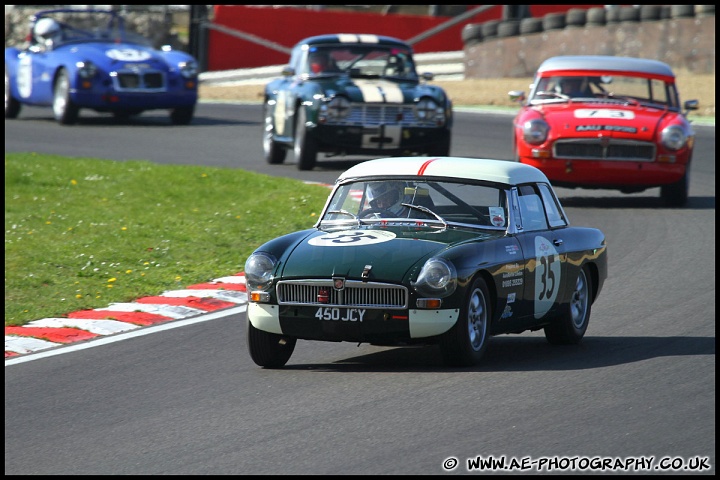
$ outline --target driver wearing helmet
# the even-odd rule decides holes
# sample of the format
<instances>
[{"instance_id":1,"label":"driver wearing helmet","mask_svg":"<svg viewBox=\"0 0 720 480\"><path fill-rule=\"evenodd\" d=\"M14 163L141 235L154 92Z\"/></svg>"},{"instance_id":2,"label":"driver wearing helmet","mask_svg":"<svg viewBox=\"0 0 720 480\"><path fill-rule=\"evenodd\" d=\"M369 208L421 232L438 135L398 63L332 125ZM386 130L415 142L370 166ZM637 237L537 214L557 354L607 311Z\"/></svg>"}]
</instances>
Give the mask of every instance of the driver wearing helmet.
<instances>
[{"instance_id":1,"label":"driver wearing helmet","mask_svg":"<svg viewBox=\"0 0 720 480\"><path fill-rule=\"evenodd\" d=\"M393 181L385 182L377 182L368 186L368 200L371 208L377 217L395 217L404 216L407 212L407 208L401 205L404 200L404 196L405 186L403 182Z\"/></svg>"},{"instance_id":2,"label":"driver wearing helmet","mask_svg":"<svg viewBox=\"0 0 720 480\"><path fill-rule=\"evenodd\" d=\"M326 72L339 72L339 69L331 57L329 53L321 51L314 51L309 54L308 60L310 67L310 72L314 74L318 74Z\"/></svg>"},{"instance_id":3,"label":"driver wearing helmet","mask_svg":"<svg viewBox=\"0 0 720 480\"><path fill-rule=\"evenodd\" d=\"M62 32L60 24L53 19L45 17L38 20L33 27L33 37L35 41L38 44L45 47L49 50L51 49L61 41L62 37Z\"/></svg>"},{"instance_id":4,"label":"driver wearing helmet","mask_svg":"<svg viewBox=\"0 0 720 480\"><path fill-rule=\"evenodd\" d=\"M558 81L556 89L557 92L571 97L592 97L593 95L590 89L589 89L587 77L564 77Z\"/></svg>"}]
</instances>

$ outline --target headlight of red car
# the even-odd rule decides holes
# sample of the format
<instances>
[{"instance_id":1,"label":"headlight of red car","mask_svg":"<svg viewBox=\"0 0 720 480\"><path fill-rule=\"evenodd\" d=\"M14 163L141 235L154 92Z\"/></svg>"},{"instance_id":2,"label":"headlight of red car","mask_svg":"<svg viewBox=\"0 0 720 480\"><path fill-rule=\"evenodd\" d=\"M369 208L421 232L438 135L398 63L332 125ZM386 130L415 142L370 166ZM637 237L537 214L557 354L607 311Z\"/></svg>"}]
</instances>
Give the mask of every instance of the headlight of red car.
<instances>
[{"instance_id":1,"label":"headlight of red car","mask_svg":"<svg viewBox=\"0 0 720 480\"><path fill-rule=\"evenodd\" d=\"M533 119L525 122L522 127L524 140L528 143L535 145L543 143L547 138L550 128L548 124L544 120L538 119Z\"/></svg>"},{"instance_id":2,"label":"headlight of red car","mask_svg":"<svg viewBox=\"0 0 720 480\"><path fill-rule=\"evenodd\" d=\"M671 150L678 150L682 148L686 145L688 137L685 131L680 126L672 125L663 129L661 136L661 143L667 148Z\"/></svg>"}]
</instances>

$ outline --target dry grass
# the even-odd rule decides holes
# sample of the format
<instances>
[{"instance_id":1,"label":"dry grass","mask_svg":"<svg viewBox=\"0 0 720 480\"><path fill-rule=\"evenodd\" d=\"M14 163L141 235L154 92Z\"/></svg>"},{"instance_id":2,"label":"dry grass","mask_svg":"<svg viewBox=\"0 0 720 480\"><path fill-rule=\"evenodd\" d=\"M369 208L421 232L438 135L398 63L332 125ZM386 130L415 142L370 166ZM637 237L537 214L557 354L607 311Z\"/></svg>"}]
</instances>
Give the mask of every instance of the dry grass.
<instances>
[{"instance_id":1,"label":"dry grass","mask_svg":"<svg viewBox=\"0 0 720 480\"><path fill-rule=\"evenodd\" d=\"M518 105L510 101L507 94L511 90L523 90L527 92L532 78L506 78L504 79L471 79L460 81L437 81L432 83L442 86L452 99L455 106L491 105L498 106L514 106ZM700 110L690 113L690 117L695 116L715 117L715 74L694 75L681 73L676 77L682 100L697 99L700 103ZM200 84L200 95L202 99L214 100L262 101L263 85L223 86L212 86Z\"/></svg>"}]
</instances>

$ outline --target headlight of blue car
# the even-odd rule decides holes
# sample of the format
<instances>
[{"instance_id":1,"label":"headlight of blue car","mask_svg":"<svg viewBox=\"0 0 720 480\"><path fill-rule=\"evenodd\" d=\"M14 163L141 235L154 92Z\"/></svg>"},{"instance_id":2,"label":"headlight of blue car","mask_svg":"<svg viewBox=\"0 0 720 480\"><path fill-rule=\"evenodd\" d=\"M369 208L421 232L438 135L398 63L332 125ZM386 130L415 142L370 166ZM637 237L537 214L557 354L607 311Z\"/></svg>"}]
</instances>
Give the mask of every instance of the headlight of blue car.
<instances>
[{"instance_id":1,"label":"headlight of blue car","mask_svg":"<svg viewBox=\"0 0 720 480\"><path fill-rule=\"evenodd\" d=\"M680 126L672 125L663 129L661 136L661 143L667 148L671 150L678 150L684 147L688 138L684 130Z\"/></svg>"},{"instance_id":2,"label":"headlight of blue car","mask_svg":"<svg viewBox=\"0 0 720 480\"><path fill-rule=\"evenodd\" d=\"M180 73L184 78L188 79L195 78L198 74L198 67L197 62L193 61L189 61L187 62L183 62L179 63L179 67Z\"/></svg>"},{"instance_id":3,"label":"headlight of blue car","mask_svg":"<svg viewBox=\"0 0 720 480\"><path fill-rule=\"evenodd\" d=\"M273 272L277 263L276 257L268 253L259 252L251 254L246 261L245 268L246 288L249 295L254 291L263 292L268 292L272 286L273 276Z\"/></svg>"},{"instance_id":4,"label":"headlight of blue car","mask_svg":"<svg viewBox=\"0 0 720 480\"><path fill-rule=\"evenodd\" d=\"M455 267L450 261L438 257L434 257L427 260L420 271L417 281L411 285L421 296L443 298L452 294L455 290L457 286L457 273Z\"/></svg>"},{"instance_id":5,"label":"headlight of blue car","mask_svg":"<svg viewBox=\"0 0 720 480\"><path fill-rule=\"evenodd\" d=\"M80 61L76 63L77 71L79 76L84 79L90 79L94 77L97 72L97 66L90 61Z\"/></svg>"},{"instance_id":6,"label":"headlight of blue car","mask_svg":"<svg viewBox=\"0 0 720 480\"><path fill-rule=\"evenodd\" d=\"M538 119L533 119L525 122L522 127L524 140L528 143L535 145L543 143L547 138L550 128L548 124L544 120Z\"/></svg>"}]
</instances>

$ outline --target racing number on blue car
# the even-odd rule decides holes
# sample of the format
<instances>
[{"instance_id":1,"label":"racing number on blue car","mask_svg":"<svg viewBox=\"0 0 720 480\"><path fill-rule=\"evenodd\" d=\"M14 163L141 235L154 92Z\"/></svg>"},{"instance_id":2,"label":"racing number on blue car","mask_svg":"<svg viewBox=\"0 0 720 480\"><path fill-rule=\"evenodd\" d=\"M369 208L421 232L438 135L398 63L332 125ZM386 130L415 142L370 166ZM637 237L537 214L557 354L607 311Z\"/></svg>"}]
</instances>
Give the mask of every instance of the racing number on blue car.
<instances>
[{"instance_id":1,"label":"racing number on blue car","mask_svg":"<svg viewBox=\"0 0 720 480\"><path fill-rule=\"evenodd\" d=\"M555 247L549 240L542 236L535 236L535 254L536 258L535 279L534 314L535 318L540 318L548 312L556 300L561 279L561 263L559 258L559 254Z\"/></svg>"}]
</instances>

